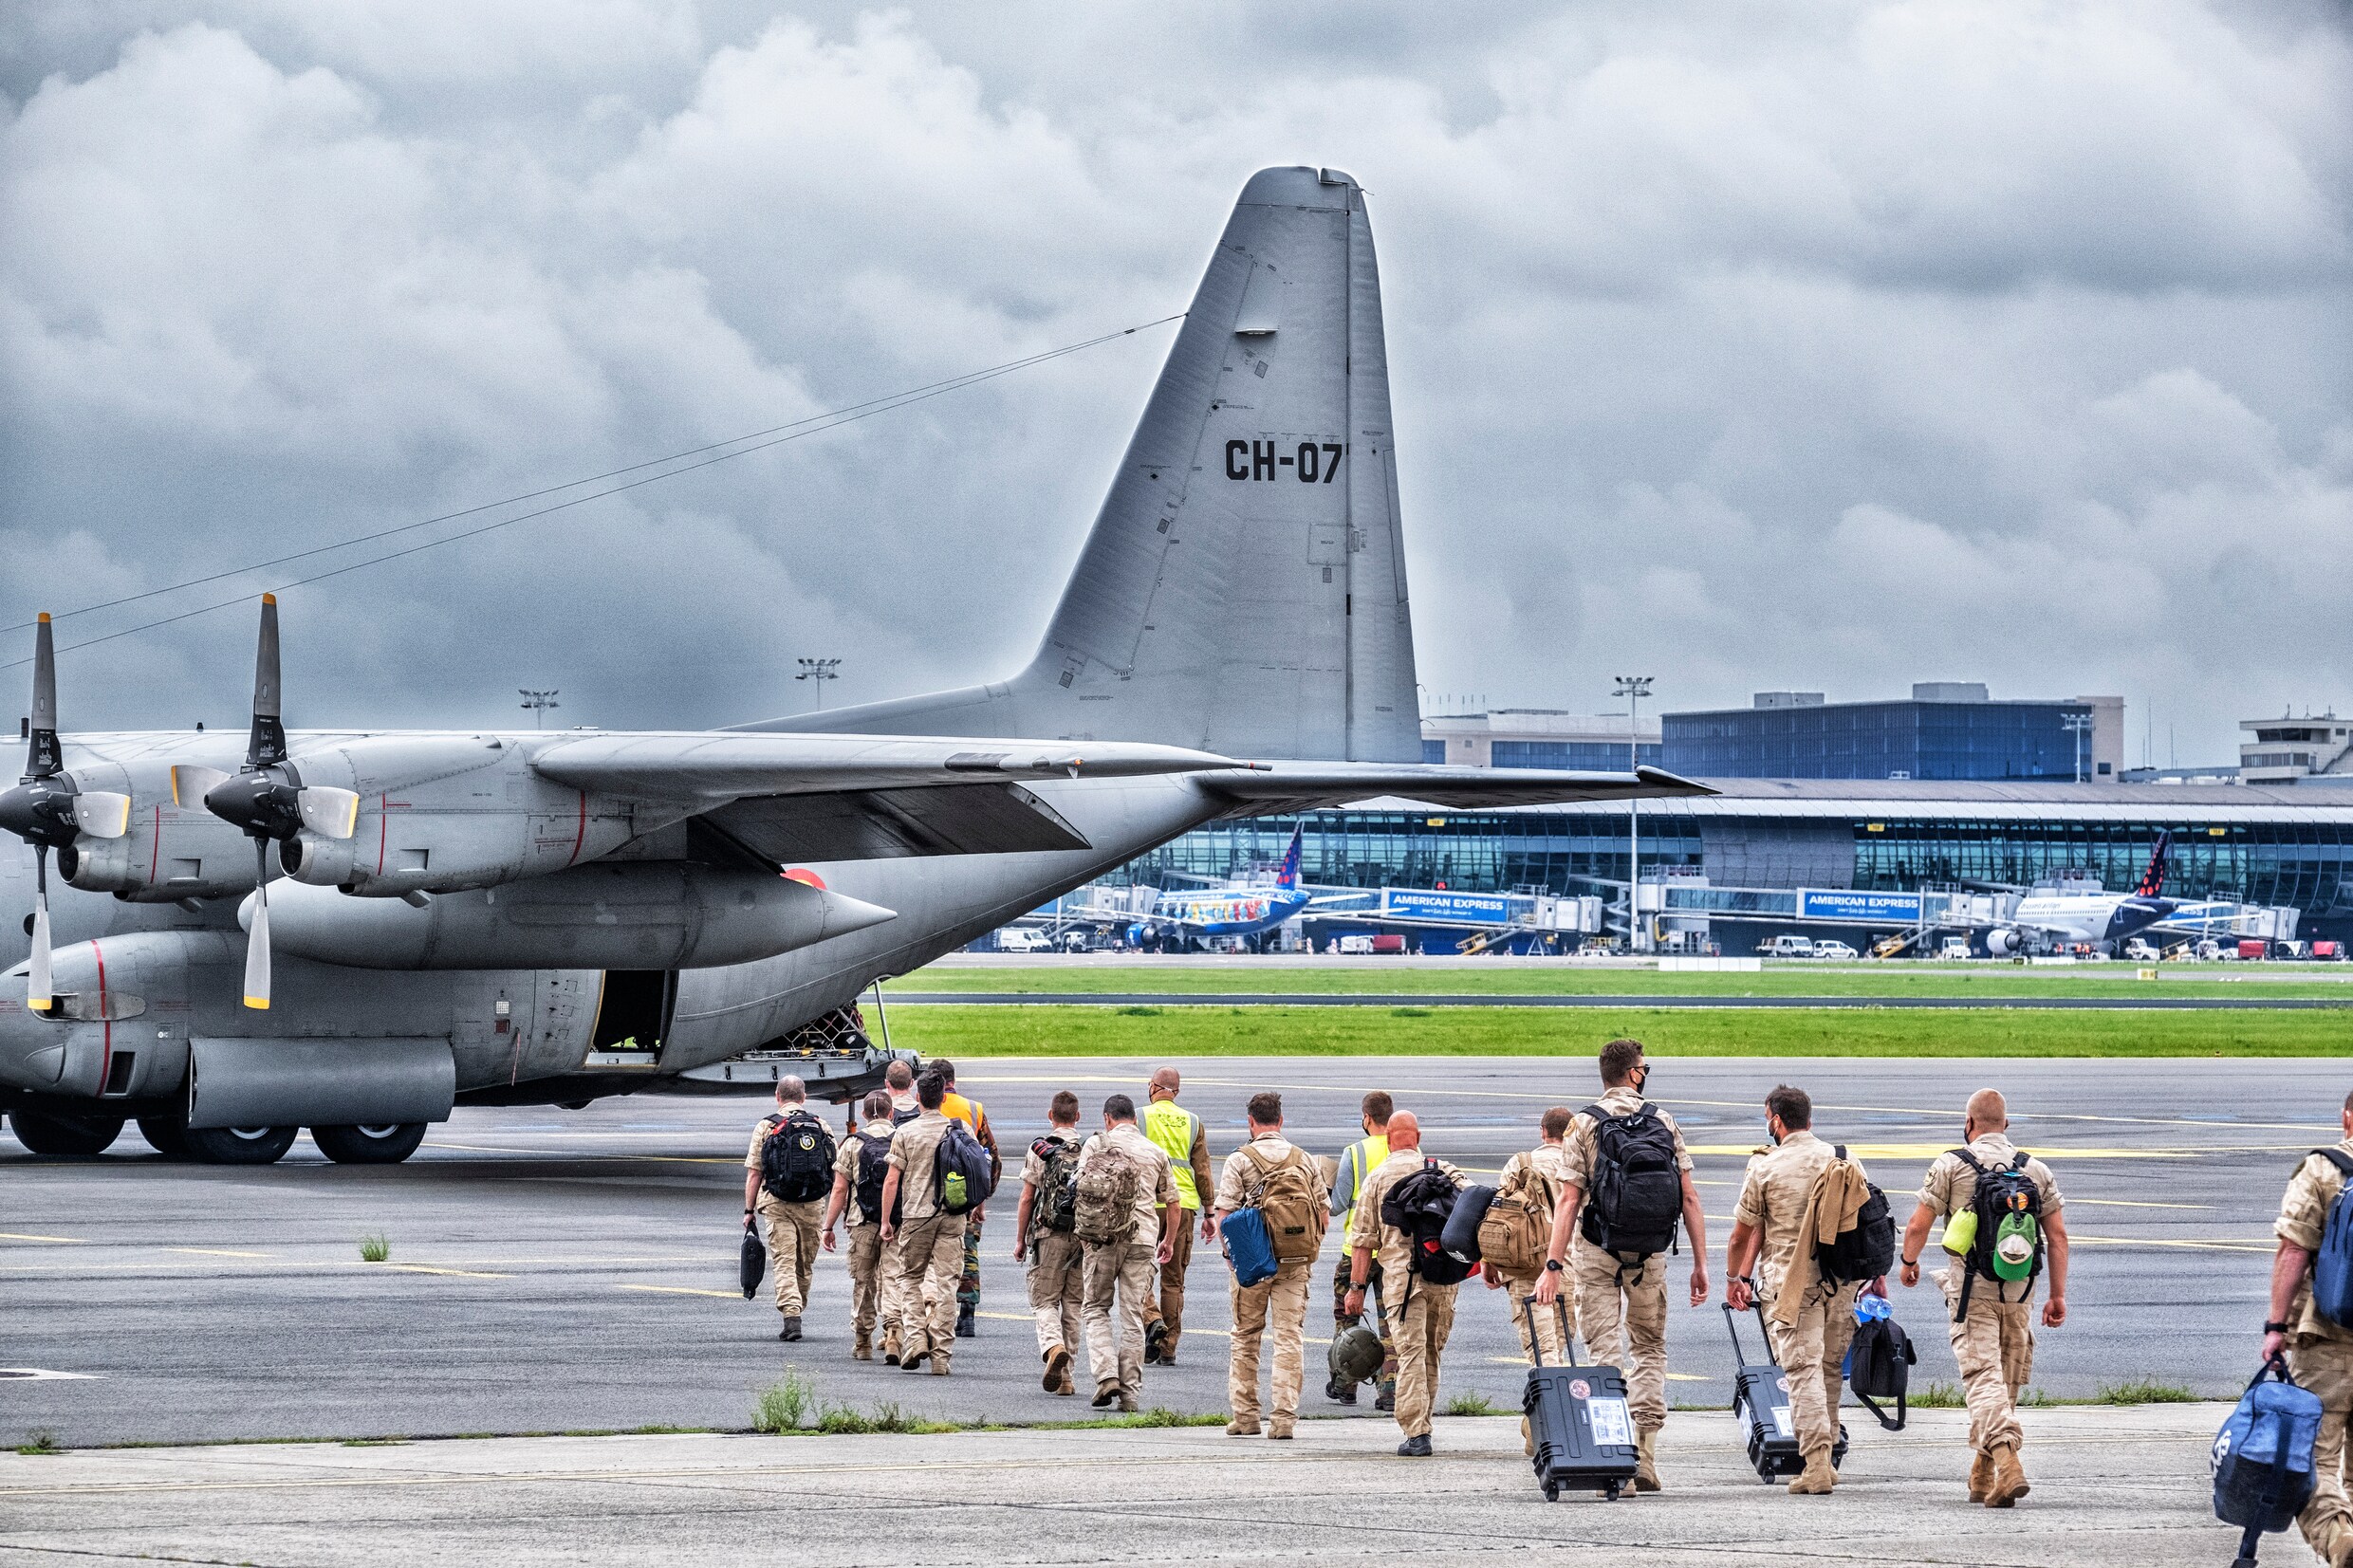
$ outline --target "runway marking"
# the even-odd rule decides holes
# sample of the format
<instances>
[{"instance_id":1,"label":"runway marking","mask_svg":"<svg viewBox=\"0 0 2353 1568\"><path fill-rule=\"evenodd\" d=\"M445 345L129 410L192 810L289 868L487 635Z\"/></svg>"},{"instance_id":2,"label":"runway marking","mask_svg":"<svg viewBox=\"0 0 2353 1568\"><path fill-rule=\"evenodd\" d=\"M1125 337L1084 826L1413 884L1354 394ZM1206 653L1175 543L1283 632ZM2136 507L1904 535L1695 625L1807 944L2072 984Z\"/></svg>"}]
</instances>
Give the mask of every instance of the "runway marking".
<instances>
[{"instance_id":1,"label":"runway marking","mask_svg":"<svg viewBox=\"0 0 2353 1568\"><path fill-rule=\"evenodd\" d=\"M511 1279L513 1275L502 1273L484 1272L418 1264L395 1264L361 1266L388 1268L404 1272L451 1277L480 1279Z\"/></svg>"},{"instance_id":2,"label":"runway marking","mask_svg":"<svg viewBox=\"0 0 2353 1568\"><path fill-rule=\"evenodd\" d=\"M679 1156L649 1155L621 1152L581 1156L614 1160L625 1160L657 1163L680 1163L741 1165L741 1158L730 1156ZM544 1148L523 1148L461 1144L429 1140L424 1147L471 1152L499 1153L544 1156L550 1152ZM584 1133L578 1134L547 1134L553 1136L590 1137L602 1134Z\"/></svg>"},{"instance_id":3,"label":"runway marking","mask_svg":"<svg viewBox=\"0 0 2353 1568\"><path fill-rule=\"evenodd\" d=\"M649 1293L671 1294L709 1297L730 1300L743 1299L740 1292L733 1292L689 1287L679 1287L624 1283L615 1286L618 1290Z\"/></svg>"},{"instance_id":4,"label":"runway marking","mask_svg":"<svg viewBox=\"0 0 2353 1568\"><path fill-rule=\"evenodd\" d=\"M1670 1372L1663 1374L1665 1380L1694 1383L1707 1383L1716 1380L1698 1374ZM1491 1356L1485 1359L1491 1364L1528 1369L1529 1364L1525 1357Z\"/></svg>"},{"instance_id":5,"label":"runway marking","mask_svg":"<svg viewBox=\"0 0 2353 1568\"><path fill-rule=\"evenodd\" d=\"M2065 1201L2066 1206L2073 1207L2090 1206L2209 1211L2216 1209L2219 1206L2146 1201L2093 1199L2070 1195Z\"/></svg>"},{"instance_id":6,"label":"runway marking","mask_svg":"<svg viewBox=\"0 0 2353 1568\"><path fill-rule=\"evenodd\" d=\"M2183 1240L2154 1238L2124 1238L2089 1235L2069 1231L2069 1243L2096 1245L2138 1246L2196 1250L2210 1250L2244 1253L2270 1254L2276 1250L2276 1243L2272 1241L2252 1242L2227 1240Z\"/></svg>"},{"instance_id":7,"label":"runway marking","mask_svg":"<svg viewBox=\"0 0 2353 1568\"><path fill-rule=\"evenodd\" d=\"M183 1246L164 1249L174 1253L250 1259L272 1258L272 1254L263 1252Z\"/></svg>"},{"instance_id":8,"label":"runway marking","mask_svg":"<svg viewBox=\"0 0 2353 1568\"><path fill-rule=\"evenodd\" d=\"M2213 1154L2238 1153L2235 1149L2194 1150L2061 1149L2043 1148L2025 1151L2039 1159L2137 1159L2187 1160L2202 1158ZM1883 1144L1849 1143L1849 1152L1860 1157L1903 1161L1934 1159L1950 1151L1951 1144ZM1758 1151L1751 1144L1687 1145L1687 1152L1695 1156L1751 1156Z\"/></svg>"},{"instance_id":9,"label":"runway marking","mask_svg":"<svg viewBox=\"0 0 2353 1568\"><path fill-rule=\"evenodd\" d=\"M0 1232L0 1240L69 1245L91 1245L87 1239L38 1234Z\"/></svg>"}]
</instances>

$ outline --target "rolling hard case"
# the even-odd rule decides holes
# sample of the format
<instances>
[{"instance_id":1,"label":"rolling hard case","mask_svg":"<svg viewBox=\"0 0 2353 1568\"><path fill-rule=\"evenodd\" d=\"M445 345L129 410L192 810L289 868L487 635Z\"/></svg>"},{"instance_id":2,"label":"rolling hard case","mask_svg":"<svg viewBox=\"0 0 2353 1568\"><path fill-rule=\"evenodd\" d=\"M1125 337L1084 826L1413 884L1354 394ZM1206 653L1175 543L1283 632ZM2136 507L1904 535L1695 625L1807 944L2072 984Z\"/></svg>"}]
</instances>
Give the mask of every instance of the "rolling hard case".
<instances>
[{"instance_id":1,"label":"rolling hard case","mask_svg":"<svg viewBox=\"0 0 2353 1568\"><path fill-rule=\"evenodd\" d=\"M1622 1374L1617 1367L1577 1365L1566 1304L1556 1300L1566 1366L1546 1366L1536 1330L1534 1297L1522 1300L1535 1360L1528 1374L1522 1403L1533 1447L1532 1466L1547 1501L1557 1501L1563 1486L1597 1491L1615 1502L1635 1476L1640 1456Z\"/></svg>"},{"instance_id":2,"label":"rolling hard case","mask_svg":"<svg viewBox=\"0 0 2353 1568\"><path fill-rule=\"evenodd\" d=\"M1769 1360L1761 1364L1748 1363L1737 1333L1736 1313L1728 1301L1723 1307L1733 1346L1736 1365L1733 1414L1744 1423L1748 1457L1762 1482L1769 1484L1781 1477L1799 1475L1806 1465L1795 1435L1788 1380L1774 1355L1761 1300L1754 1303ZM1839 1424L1830 1461L1835 1468L1843 1463L1847 1450L1847 1435L1843 1424Z\"/></svg>"}]
</instances>

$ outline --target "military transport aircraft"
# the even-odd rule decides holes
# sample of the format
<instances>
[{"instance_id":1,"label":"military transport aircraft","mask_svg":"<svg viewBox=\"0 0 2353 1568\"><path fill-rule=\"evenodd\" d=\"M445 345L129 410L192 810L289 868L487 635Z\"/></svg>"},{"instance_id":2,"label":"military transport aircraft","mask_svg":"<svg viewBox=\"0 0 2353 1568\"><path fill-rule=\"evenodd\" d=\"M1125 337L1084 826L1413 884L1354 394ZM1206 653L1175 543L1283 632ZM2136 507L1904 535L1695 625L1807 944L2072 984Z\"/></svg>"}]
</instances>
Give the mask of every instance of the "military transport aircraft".
<instances>
[{"instance_id":1,"label":"military transport aircraft","mask_svg":"<svg viewBox=\"0 0 2353 1568\"><path fill-rule=\"evenodd\" d=\"M1422 766L1379 284L1362 191L1338 171L1282 167L1251 177L1232 212L1033 662L1007 682L708 732L289 731L283 727L275 604L265 600L250 733L59 733L49 629L40 627L25 781L0 798L0 820L32 853L0 856L0 902L23 990L0 997L0 1093L20 1141L46 1154L96 1153L132 1118L164 1153L217 1163L271 1162L303 1128L337 1161L399 1161L454 1104L563 1104L665 1086L839 1023L867 985L905 972L1201 823L1394 796L1455 808L1707 792L1667 773L1598 774Z\"/></svg>"}]
</instances>

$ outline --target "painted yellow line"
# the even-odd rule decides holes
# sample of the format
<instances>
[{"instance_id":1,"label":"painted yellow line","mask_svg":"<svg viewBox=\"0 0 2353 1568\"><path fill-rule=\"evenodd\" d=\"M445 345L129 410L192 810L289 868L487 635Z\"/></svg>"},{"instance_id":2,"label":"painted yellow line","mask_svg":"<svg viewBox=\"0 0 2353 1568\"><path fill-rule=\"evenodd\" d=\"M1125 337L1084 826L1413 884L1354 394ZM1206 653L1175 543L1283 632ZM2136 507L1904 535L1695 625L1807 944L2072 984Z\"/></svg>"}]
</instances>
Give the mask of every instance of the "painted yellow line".
<instances>
[{"instance_id":1,"label":"painted yellow line","mask_svg":"<svg viewBox=\"0 0 2353 1568\"><path fill-rule=\"evenodd\" d=\"M247 1259L263 1259L274 1256L264 1252L195 1247L170 1247L165 1250L175 1253L194 1255L226 1257Z\"/></svg>"},{"instance_id":2,"label":"painted yellow line","mask_svg":"<svg viewBox=\"0 0 2353 1568\"><path fill-rule=\"evenodd\" d=\"M2221 1251L2268 1255L2276 1251L2276 1243L2270 1241L2255 1242L2218 1239L2205 1240L2184 1240L2155 1238L2124 1238L2090 1235L2070 1231L2068 1237L2070 1244L2129 1247L2146 1247Z\"/></svg>"},{"instance_id":3,"label":"painted yellow line","mask_svg":"<svg viewBox=\"0 0 2353 1568\"><path fill-rule=\"evenodd\" d=\"M91 1245L87 1239L27 1233L11 1233L0 1232L0 1240L69 1245Z\"/></svg>"},{"instance_id":4,"label":"painted yellow line","mask_svg":"<svg viewBox=\"0 0 2353 1568\"><path fill-rule=\"evenodd\" d=\"M2065 1200L2067 1207L2080 1207L2088 1206L2166 1209L2212 1211L2220 1206L2143 1201L2094 1199L2068 1195Z\"/></svg>"},{"instance_id":5,"label":"painted yellow line","mask_svg":"<svg viewBox=\"0 0 2353 1568\"><path fill-rule=\"evenodd\" d=\"M623 1283L616 1286L618 1290L647 1293L672 1294L716 1298L726 1300L742 1300L741 1293L691 1287L678 1287Z\"/></svg>"},{"instance_id":6,"label":"painted yellow line","mask_svg":"<svg viewBox=\"0 0 2353 1568\"><path fill-rule=\"evenodd\" d=\"M508 1279L515 1277L510 1274L475 1271L417 1264L393 1263L384 1264L367 1266L383 1267L398 1271L450 1277L480 1279Z\"/></svg>"},{"instance_id":7,"label":"painted yellow line","mask_svg":"<svg viewBox=\"0 0 2353 1568\"><path fill-rule=\"evenodd\" d=\"M670 1156L624 1153L573 1153L572 1158L657 1163L676 1163L742 1165L742 1158L734 1156ZM424 1147L468 1152L498 1153L546 1156L552 1152L546 1148L527 1148L465 1144L429 1140ZM577 1136L589 1136L594 1134L570 1134Z\"/></svg>"}]
</instances>

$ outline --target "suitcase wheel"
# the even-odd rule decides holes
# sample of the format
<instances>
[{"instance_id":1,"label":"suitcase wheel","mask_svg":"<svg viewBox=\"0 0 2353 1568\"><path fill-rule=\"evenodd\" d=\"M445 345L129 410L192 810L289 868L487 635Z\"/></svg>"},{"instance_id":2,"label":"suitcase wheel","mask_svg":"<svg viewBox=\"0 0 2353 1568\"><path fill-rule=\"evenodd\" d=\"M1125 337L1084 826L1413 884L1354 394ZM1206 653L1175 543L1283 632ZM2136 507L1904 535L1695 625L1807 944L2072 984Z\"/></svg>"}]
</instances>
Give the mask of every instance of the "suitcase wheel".
<instances>
[{"instance_id":1,"label":"suitcase wheel","mask_svg":"<svg viewBox=\"0 0 2353 1568\"><path fill-rule=\"evenodd\" d=\"M1560 1493L1560 1489L1557 1484L1547 1482L1543 1488L1545 1498L1547 1503L1557 1503Z\"/></svg>"},{"instance_id":2,"label":"suitcase wheel","mask_svg":"<svg viewBox=\"0 0 2353 1568\"><path fill-rule=\"evenodd\" d=\"M1620 1500L1621 1493L1621 1483L1615 1481L1607 1483L1603 1495L1608 1502L1615 1502Z\"/></svg>"}]
</instances>

